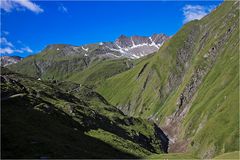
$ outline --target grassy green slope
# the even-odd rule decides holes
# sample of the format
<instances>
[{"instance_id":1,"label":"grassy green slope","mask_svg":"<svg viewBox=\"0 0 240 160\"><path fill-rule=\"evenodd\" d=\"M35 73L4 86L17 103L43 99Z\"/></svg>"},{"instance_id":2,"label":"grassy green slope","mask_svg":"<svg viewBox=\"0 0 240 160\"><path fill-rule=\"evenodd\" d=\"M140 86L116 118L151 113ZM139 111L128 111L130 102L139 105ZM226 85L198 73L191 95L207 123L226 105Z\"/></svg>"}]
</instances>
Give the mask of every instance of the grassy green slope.
<instances>
[{"instance_id":1,"label":"grassy green slope","mask_svg":"<svg viewBox=\"0 0 240 160\"><path fill-rule=\"evenodd\" d=\"M153 124L138 118L127 117L119 110L112 106L99 94L86 87L71 83L64 82L50 83L46 81L40 81L14 73L2 68L1 73L1 111L2 115L1 120L2 139L1 154L2 158L138 158L143 157L152 153L161 153L166 152L164 139L160 139L160 135L164 137L160 129Z\"/></svg>"},{"instance_id":2,"label":"grassy green slope","mask_svg":"<svg viewBox=\"0 0 240 160\"><path fill-rule=\"evenodd\" d=\"M149 117L153 119L162 126L164 126L166 131L170 137L178 141L182 141L187 143L187 147L182 150L192 152L197 156L203 158L209 158L227 152L239 150L239 57L239 11L237 2L225 2L209 15L200 20L187 24L168 42L164 44L157 54L143 61L132 69L128 71L108 79L98 90L101 93L112 103L119 106L125 113L136 116ZM188 36L194 29L193 40L194 49L190 50L191 55L183 66L180 59L189 52L180 52L186 50L186 43ZM184 97L181 107L178 103L182 93ZM147 65L138 80L138 75L145 64ZM147 84L143 90L145 80L147 80ZM173 75L180 75L179 78ZM173 128L178 128L178 130L173 130Z\"/></svg>"},{"instance_id":3,"label":"grassy green slope","mask_svg":"<svg viewBox=\"0 0 240 160\"><path fill-rule=\"evenodd\" d=\"M74 72L64 80L72 81L72 82L88 84L92 84L96 85L100 83L106 79L110 77L120 73L129 69L133 64L132 62L126 59L117 59L113 60L109 59L110 60L100 61L99 61L93 64L86 69L81 72Z\"/></svg>"}]
</instances>

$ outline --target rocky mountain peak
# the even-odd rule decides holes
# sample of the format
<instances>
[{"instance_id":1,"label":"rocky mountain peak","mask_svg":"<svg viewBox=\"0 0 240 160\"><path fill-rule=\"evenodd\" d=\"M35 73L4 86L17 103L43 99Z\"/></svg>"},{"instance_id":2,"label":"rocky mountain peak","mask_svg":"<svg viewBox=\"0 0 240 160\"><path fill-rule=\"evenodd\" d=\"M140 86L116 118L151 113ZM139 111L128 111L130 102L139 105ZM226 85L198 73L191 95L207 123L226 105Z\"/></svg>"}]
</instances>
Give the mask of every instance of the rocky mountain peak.
<instances>
[{"instance_id":1,"label":"rocky mountain peak","mask_svg":"<svg viewBox=\"0 0 240 160\"><path fill-rule=\"evenodd\" d=\"M132 42L130 38L124 35L121 35L120 37L116 39L115 43L118 47L119 48L124 48L129 46L133 46Z\"/></svg>"},{"instance_id":2,"label":"rocky mountain peak","mask_svg":"<svg viewBox=\"0 0 240 160\"><path fill-rule=\"evenodd\" d=\"M136 35L128 37L124 35L122 35L115 40L115 42L105 43L105 46L108 50L108 52L118 52L122 55L121 56L127 57L132 59L136 59L147 55L152 53L156 52L165 41L169 39L169 38L167 35L163 34L153 34L153 35L149 37L145 36L140 36Z\"/></svg>"},{"instance_id":3,"label":"rocky mountain peak","mask_svg":"<svg viewBox=\"0 0 240 160\"><path fill-rule=\"evenodd\" d=\"M164 34L154 34L149 38L151 38L153 42L157 44L161 44L167 40L168 39L170 38Z\"/></svg>"}]
</instances>

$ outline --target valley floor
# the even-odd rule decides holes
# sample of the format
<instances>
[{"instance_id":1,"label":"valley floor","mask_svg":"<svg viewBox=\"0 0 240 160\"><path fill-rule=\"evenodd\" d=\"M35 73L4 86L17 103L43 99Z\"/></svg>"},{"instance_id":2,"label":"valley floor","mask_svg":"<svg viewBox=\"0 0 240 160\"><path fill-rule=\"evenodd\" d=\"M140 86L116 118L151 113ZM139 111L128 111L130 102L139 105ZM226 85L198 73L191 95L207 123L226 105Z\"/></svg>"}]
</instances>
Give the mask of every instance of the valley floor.
<instances>
[{"instance_id":1,"label":"valley floor","mask_svg":"<svg viewBox=\"0 0 240 160\"><path fill-rule=\"evenodd\" d=\"M225 153L214 158L215 159L240 159L240 151L237 151L233 152Z\"/></svg>"},{"instance_id":2,"label":"valley floor","mask_svg":"<svg viewBox=\"0 0 240 160\"><path fill-rule=\"evenodd\" d=\"M180 160L187 159L198 159L198 158L194 156L189 153L170 153L168 154L154 154L150 156L149 156L145 159L160 159L158 160L165 159L163 160L170 159L176 159ZM235 152L230 152L222 154L212 159L219 159L223 160L227 159L232 160L238 159L239 160L240 156L240 151L233 151Z\"/></svg>"},{"instance_id":3,"label":"valley floor","mask_svg":"<svg viewBox=\"0 0 240 160\"><path fill-rule=\"evenodd\" d=\"M148 157L145 159L195 159L197 158L188 153L170 153L168 154L155 154Z\"/></svg>"}]
</instances>

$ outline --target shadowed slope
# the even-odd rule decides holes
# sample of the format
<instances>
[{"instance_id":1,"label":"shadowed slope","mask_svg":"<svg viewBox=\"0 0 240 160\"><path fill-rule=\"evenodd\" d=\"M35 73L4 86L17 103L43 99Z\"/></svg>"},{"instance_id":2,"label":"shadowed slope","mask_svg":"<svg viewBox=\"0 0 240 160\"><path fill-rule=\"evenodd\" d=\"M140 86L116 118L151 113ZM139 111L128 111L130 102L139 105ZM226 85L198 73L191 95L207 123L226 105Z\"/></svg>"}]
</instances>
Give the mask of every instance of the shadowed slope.
<instances>
[{"instance_id":1,"label":"shadowed slope","mask_svg":"<svg viewBox=\"0 0 240 160\"><path fill-rule=\"evenodd\" d=\"M139 158L154 153L163 153L167 151L168 140L161 130L154 124L138 118L129 117L125 116L122 112L109 104L101 95L82 85L64 82L51 82L37 80L11 72L3 67L1 70L1 89L2 135L2 158L96 158Z\"/></svg>"}]
</instances>

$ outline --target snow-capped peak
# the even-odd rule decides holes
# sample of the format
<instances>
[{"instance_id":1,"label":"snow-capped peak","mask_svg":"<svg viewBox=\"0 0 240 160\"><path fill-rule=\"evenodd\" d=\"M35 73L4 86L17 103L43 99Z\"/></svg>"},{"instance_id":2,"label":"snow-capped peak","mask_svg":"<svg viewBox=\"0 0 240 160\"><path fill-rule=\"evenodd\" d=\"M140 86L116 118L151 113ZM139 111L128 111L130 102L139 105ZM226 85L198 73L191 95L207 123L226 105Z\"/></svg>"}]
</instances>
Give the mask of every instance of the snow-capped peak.
<instances>
[{"instance_id":1,"label":"snow-capped peak","mask_svg":"<svg viewBox=\"0 0 240 160\"><path fill-rule=\"evenodd\" d=\"M104 43L105 47L112 51L119 52L125 57L129 57L133 59L139 58L145 56L149 54L157 51L168 38L166 35L162 34L155 34L149 37L141 36L134 36L128 37L124 35L121 35L115 42L111 43Z\"/></svg>"}]
</instances>

